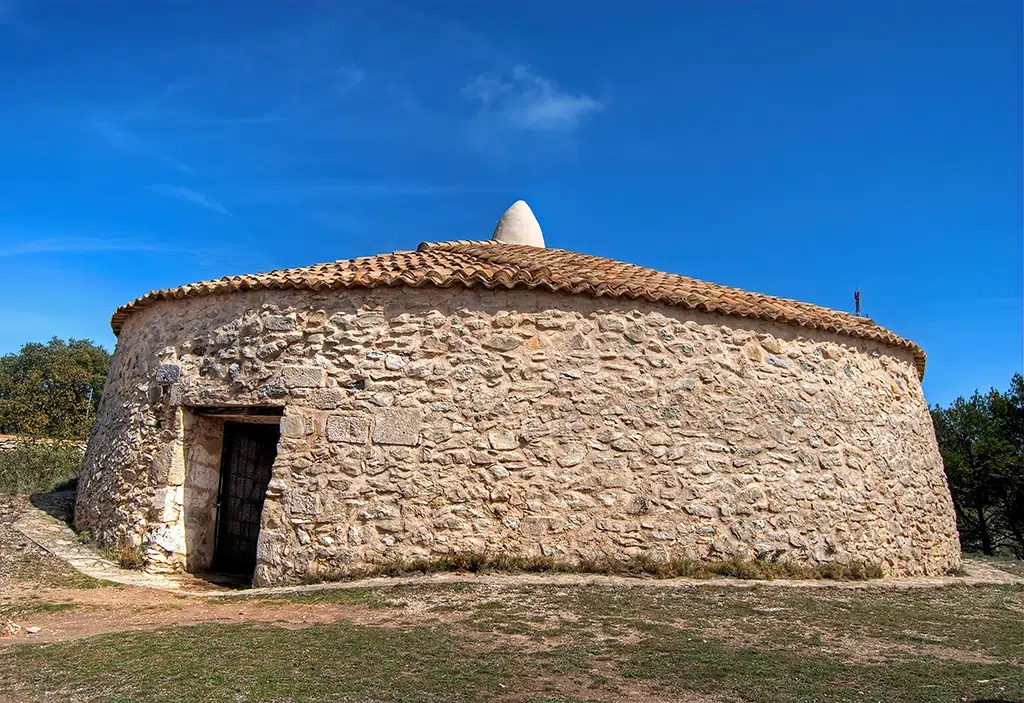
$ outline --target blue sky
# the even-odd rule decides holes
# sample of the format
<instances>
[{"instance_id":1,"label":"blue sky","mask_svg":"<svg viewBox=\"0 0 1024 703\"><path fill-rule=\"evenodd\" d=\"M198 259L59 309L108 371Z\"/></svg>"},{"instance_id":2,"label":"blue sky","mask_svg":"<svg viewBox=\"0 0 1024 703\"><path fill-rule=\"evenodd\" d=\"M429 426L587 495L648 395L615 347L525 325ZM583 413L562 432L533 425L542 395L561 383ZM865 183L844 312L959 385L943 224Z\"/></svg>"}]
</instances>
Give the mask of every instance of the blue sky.
<instances>
[{"instance_id":1,"label":"blue sky","mask_svg":"<svg viewBox=\"0 0 1024 703\"><path fill-rule=\"evenodd\" d=\"M921 344L930 355L924 390L932 404L1008 381L1022 366L1022 138L1021 4L1015 0L897 2L796 0L608 3L443 1L289 2L0 0L0 301L0 354L53 335L89 338L113 348L108 318L116 307L149 290L209 278L412 248L424 240L487 238L504 208L519 197L531 202L550 245L620 259L734 286L848 310L857 287L872 319Z\"/></svg>"}]
</instances>

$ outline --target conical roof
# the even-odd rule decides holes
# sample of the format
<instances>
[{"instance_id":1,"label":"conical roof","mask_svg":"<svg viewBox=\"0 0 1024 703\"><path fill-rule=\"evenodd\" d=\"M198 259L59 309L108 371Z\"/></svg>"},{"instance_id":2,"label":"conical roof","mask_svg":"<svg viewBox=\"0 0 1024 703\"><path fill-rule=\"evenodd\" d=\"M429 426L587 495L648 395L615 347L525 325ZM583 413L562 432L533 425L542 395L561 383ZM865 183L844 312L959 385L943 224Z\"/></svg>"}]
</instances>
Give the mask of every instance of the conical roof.
<instances>
[{"instance_id":1,"label":"conical roof","mask_svg":"<svg viewBox=\"0 0 1024 703\"><path fill-rule=\"evenodd\" d=\"M907 349L913 354L919 373L923 375L926 356L919 346L862 317L805 303L746 291L612 260L564 250L493 241L455 241L421 244L416 251L405 251L257 274L233 276L148 293L115 311L110 324L117 335L128 318L140 309L161 301L266 289L295 289L324 290L408 286L413 287L457 287L495 289L527 288L574 295L645 300L683 308L736 317L760 319L839 334Z\"/></svg>"}]
</instances>

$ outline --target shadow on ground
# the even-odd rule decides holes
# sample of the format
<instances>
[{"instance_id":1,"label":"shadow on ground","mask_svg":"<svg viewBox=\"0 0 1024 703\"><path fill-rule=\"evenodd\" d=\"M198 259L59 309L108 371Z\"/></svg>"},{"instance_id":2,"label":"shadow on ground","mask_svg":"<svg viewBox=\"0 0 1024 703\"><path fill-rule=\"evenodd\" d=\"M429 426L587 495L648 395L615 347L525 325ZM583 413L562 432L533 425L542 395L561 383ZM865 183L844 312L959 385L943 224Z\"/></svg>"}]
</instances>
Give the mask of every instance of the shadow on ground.
<instances>
[{"instance_id":1,"label":"shadow on ground","mask_svg":"<svg viewBox=\"0 0 1024 703\"><path fill-rule=\"evenodd\" d=\"M61 490L43 493L35 493L30 496L29 501L32 505L52 517L64 523L73 530L75 501L77 493L75 489Z\"/></svg>"}]
</instances>

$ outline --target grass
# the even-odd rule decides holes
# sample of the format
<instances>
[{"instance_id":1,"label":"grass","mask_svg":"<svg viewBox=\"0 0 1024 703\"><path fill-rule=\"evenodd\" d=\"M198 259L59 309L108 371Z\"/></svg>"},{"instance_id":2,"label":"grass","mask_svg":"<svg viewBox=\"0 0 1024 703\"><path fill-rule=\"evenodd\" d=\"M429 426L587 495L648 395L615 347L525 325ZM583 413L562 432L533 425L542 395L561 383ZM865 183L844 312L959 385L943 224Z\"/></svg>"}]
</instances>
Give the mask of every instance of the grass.
<instances>
[{"instance_id":1,"label":"grass","mask_svg":"<svg viewBox=\"0 0 1024 703\"><path fill-rule=\"evenodd\" d=\"M744 700L895 701L945 701L961 696L1024 699L1024 589L1018 586L964 586L915 590L875 589L866 591L808 590L759 586L745 589L709 587L691 588L558 587L537 585L499 591L481 585L458 595L443 585L423 585L364 590L380 604L426 604L428 613L448 618L454 613L467 613L459 625L491 637L528 637L532 642L553 644L547 653L532 655L541 671L566 671L605 659L614 662L623 680L658 686L666 696L695 692L730 692ZM351 604L355 595L347 591L315 593L315 603L328 604L337 596Z\"/></svg>"},{"instance_id":2,"label":"grass","mask_svg":"<svg viewBox=\"0 0 1024 703\"><path fill-rule=\"evenodd\" d=\"M2 548L6 536L14 530L8 526L2 526L0 530L0 586L6 583L30 584L37 587L49 589L90 589L118 585L109 581L96 579L81 573L73 568L64 561L35 549L27 550L7 550Z\"/></svg>"},{"instance_id":3,"label":"grass","mask_svg":"<svg viewBox=\"0 0 1024 703\"><path fill-rule=\"evenodd\" d=\"M76 476L82 462L82 449L68 443L53 441L26 441L14 448L0 452L0 494L13 494L51 491L61 486L69 484Z\"/></svg>"},{"instance_id":4,"label":"grass","mask_svg":"<svg viewBox=\"0 0 1024 703\"><path fill-rule=\"evenodd\" d=\"M32 543L15 529L13 524L21 513L29 507L27 496L0 496L0 595L8 585L18 585L36 590L59 589L88 589L116 585L108 581L98 580L85 575L73 568L65 561L51 555Z\"/></svg>"},{"instance_id":5,"label":"grass","mask_svg":"<svg viewBox=\"0 0 1024 703\"><path fill-rule=\"evenodd\" d=\"M143 570L148 563L142 546L123 545L118 547L113 547L103 550L105 555L112 561L116 563L123 569L136 570Z\"/></svg>"},{"instance_id":6,"label":"grass","mask_svg":"<svg viewBox=\"0 0 1024 703\"><path fill-rule=\"evenodd\" d=\"M14 692L32 692L59 699L75 691L79 700L188 702L199 700L273 700L277 701L348 700L416 700L473 701L483 692L500 690L496 684L512 679L514 665L505 654L483 652L467 655L458 639L433 629L418 628L397 632L342 623L297 630L258 626L200 626L101 637L82 642L46 647L11 646L0 661L0 679L16 682Z\"/></svg>"},{"instance_id":7,"label":"grass","mask_svg":"<svg viewBox=\"0 0 1024 703\"><path fill-rule=\"evenodd\" d=\"M90 589L118 585L113 582L92 578L70 567L67 563L49 555L43 555L36 553L23 553L11 555L0 554L0 581L7 581L37 584L44 584L46 588Z\"/></svg>"},{"instance_id":8,"label":"grass","mask_svg":"<svg viewBox=\"0 0 1024 703\"><path fill-rule=\"evenodd\" d=\"M696 682L699 690L709 693L724 690L734 691L745 700L769 703L782 700L921 702L954 700L959 694L976 697L999 695L998 687L977 682L1018 678L1022 670L1010 664L987 665L969 664L931 658L888 662L885 666L834 661L828 657L810 657L801 652L767 652L750 647L733 648L711 645L696 632L663 627L649 630L650 636L636 645L622 666L625 678L656 680L665 691L684 690Z\"/></svg>"},{"instance_id":9,"label":"grass","mask_svg":"<svg viewBox=\"0 0 1024 703\"><path fill-rule=\"evenodd\" d=\"M13 620L20 620L29 616L41 614L73 610L78 606L74 603L62 602L48 602L35 599L12 602L0 602L0 622L5 618Z\"/></svg>"},{"instance_id":10,"label":"grass","mask_svg":"<svg viewBox=\"0 0 1024 703\"><path fill-rule=\"evenodd\" d=\"M880 578L884 575L878 565L860 561L841 564L835 562L816 565L761 559L694 560L682 558L661 559L643 554L624 560L610 558L569 561L540 556L526 556L470 552L453 554L429 559L397 559L372 566L321 572L306 578L303 583L318 583L384 576L401 576L451 572L487 573L492 572L521 573L579 573L660 578L684 578L707 579L718 577L765 580L784 579L864 580Z\"/></svg>"},{"instance_id":11,"label":"grass","mask_svg":"<svg viewBox=\"0 0 1024 703\"><path fill-rule=\"evenodd\" d=\"M358 625L344 620L321 625L277 627L271 624L195 625L100 636L74 642L6 647L0 661L0 676L15 699L162 702L201 700L401 702L503 700L574 703L605 699L628 692L650 700L687 700L698 694L742 701L896 702L1024 699L1024 588L1017 586L959 586L918 590L755 587L674 587L453 584L420 584L213 599L209 602L249 603L244 610L263 605L309 606L312 612L334 604L366 607Z\"/></svg>"},{"instance_id":12,"label":"grass","mask_svg":"<svg viewBox=\"0 0 1024 703\"><path fill-rule=\"evenodd\" d=\"M776 588L652 588L536 586L458 590L441 583L373 589L347 589L264 599L270 602L314 605L371 603L391 617L410 611L421 624L407 627L385 617L378 626L338 622L295 629L262 624L203 625L118 634L43 646L18 645L5 648L0 673L14 697L100 701L174 702L196 700L309 701L434 701L525 700L550 703L598 700L626 691L645 693L650 700L684 699L699 694L743 701L930 702L976 699L1011 700L1024 698L1024 588L991 586L897 591L886 589L852 592ZM436 605L448 620L429 621Z\"/></svg>"},{"instance_id":13,"label":"grass","mask_svg":"<svg viewBox=\"0 0 1024 703\"><path fill-rule=\"evenodd\" d=\"M1024 560L1018 559L1011 556L986 556L978 553L970 555L981 560L996 568L1016 576L1024 577Z\"/></svg>"}]
</instances>

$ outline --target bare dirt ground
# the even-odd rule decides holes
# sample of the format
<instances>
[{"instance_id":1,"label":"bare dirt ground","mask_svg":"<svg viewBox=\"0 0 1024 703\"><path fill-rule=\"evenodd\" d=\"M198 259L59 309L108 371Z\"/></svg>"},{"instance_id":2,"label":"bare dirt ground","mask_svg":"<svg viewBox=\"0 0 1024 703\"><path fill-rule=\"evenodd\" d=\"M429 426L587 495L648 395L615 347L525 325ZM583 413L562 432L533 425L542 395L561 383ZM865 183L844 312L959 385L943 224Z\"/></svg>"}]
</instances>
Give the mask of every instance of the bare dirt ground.
<instances>
[{"instance_id":1,"label":"bare dirt ground","mask_svg":"<svg viewBox=\"0 0 1024 703\"><path fill-rule=\"evenodd\" d=\"M13 527L18 518L30 507L24 496L0 498L0 636L0 646L29 640L35 643L66 641L110 633L204 623L269 622L294 626L345 620L361 624L371 622L379 624L392 619L359 605L266 605L257 600L202 598L175 591L126 585L85 576L39 546ZM232 594L232 590L191 578L184 590L189 593ZM6 633L2 631L5 618L16 626L15 631ZM123 570L126 578L132 577L134 572Z\"/></svg>"}]
</instances>

